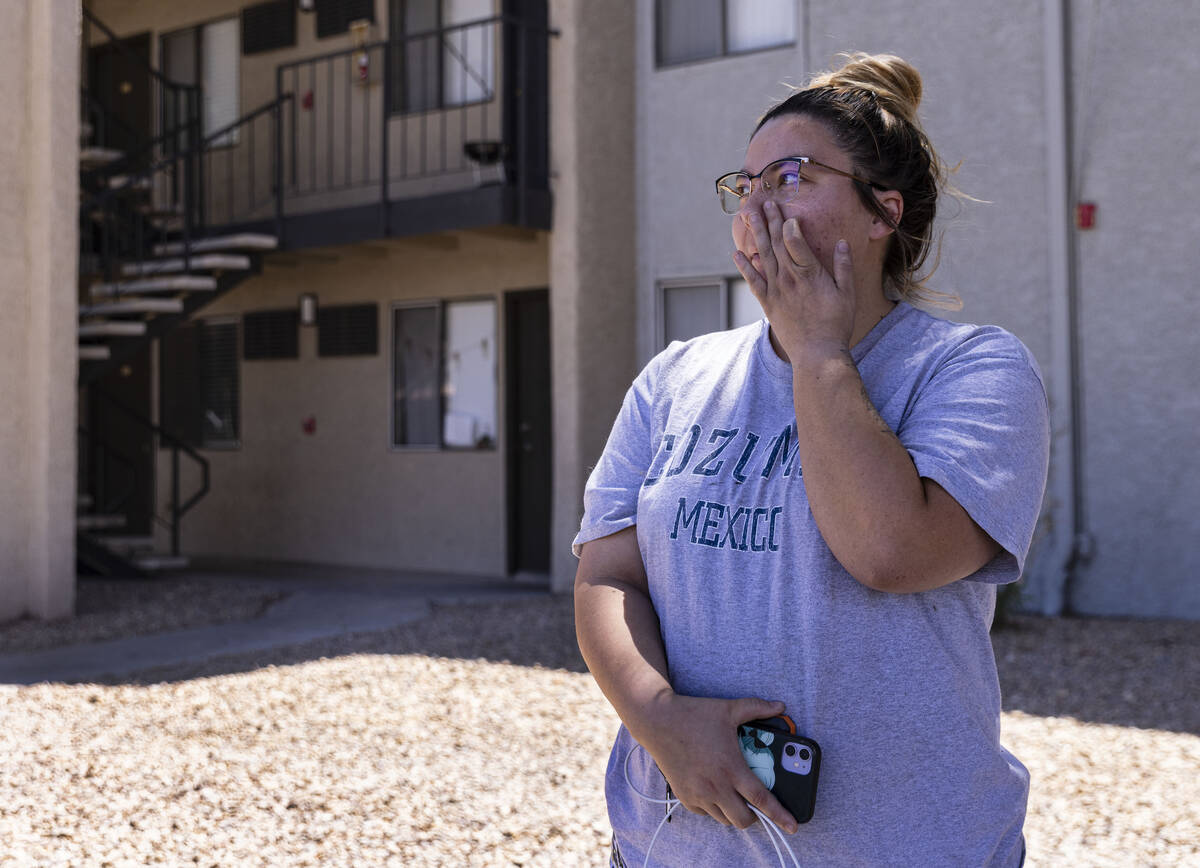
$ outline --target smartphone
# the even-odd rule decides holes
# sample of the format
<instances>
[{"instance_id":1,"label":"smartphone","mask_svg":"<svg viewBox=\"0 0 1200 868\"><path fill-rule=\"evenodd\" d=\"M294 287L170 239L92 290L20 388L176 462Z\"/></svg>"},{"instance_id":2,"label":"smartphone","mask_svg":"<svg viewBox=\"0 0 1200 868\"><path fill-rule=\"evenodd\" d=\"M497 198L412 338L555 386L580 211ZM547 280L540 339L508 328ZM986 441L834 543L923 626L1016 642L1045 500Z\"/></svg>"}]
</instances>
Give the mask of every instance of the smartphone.
<instances>
[{"instance_id":1,"label":"smartphone","mask_svg":"<svg viewBox=\"0 0 1200 868\"><path fill-rule=\"evenodd\" d=\"M796 734L794 723L784 715L766 720L752 720L738 726L738 737L742 752L752 771L799 823L807 823L812 817L814 812L820 764L820 748L815 741Z\"/></svg>"}]
</instances>

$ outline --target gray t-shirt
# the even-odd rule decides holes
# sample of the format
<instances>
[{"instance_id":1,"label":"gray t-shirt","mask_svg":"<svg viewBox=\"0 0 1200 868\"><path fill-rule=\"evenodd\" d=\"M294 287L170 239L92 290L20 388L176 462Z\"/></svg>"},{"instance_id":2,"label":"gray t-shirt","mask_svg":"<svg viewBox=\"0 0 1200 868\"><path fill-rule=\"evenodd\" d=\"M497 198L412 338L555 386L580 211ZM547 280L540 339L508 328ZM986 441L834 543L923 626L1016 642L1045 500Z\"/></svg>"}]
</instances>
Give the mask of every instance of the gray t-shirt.
<instances>
[{"instance_id":1,"label":"gray t-shirt","mask_svg":"<svg viewBox=\"0 0 1200 868\"><path fill-rule=\"evenodd\" d=\"M1021 342L1000 328L954 324L901 303L851 350L871 401L908 450L920 474L942 485L1004 550L976 574L932 591L901 595L868 590L845 571L822 539L808 505L797 446L790 367L771 349L766 322L673 344L651 361L631 386L601 458L586 485L584 519L574 547L636 524L652 600L659 617L672 686L681 694L723 698L756 697L783 701L800 734L817 740L823 754L815 816L788 840L803 865L1016 866L1020 861L1029 772L999 744L1000 694L989 634L997 585L1018 579L1033 533L1045 485L1049 439L1047 401L1036 363ZM779 861L761 825L738 831L680 808L660 835L651 853L657 866L775 866ZM625 863L638 866L665 810L634 795L624 777L625 759L635 742L621 726L605 779L610 818ZM644 750L629 759L629 777L641 791L663 798L664 779Z\"/></svg>"}]
</instances>

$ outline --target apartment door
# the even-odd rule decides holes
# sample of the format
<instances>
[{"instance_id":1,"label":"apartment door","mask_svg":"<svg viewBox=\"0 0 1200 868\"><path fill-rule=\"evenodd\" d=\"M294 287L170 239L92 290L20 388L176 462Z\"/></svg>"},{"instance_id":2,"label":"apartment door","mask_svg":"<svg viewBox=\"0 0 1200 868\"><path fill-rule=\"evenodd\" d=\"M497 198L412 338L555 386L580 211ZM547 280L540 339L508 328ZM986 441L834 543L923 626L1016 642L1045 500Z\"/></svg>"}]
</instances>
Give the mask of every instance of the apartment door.
<instances>
[{"instance_id":1,"label":"apartment door","mask_svg":"<svg viewBox=\"0 0 1200 868\"><path fill-rule=\"evenodd\" d=\"M150 140L152 127L152 106L149 68L150 58L150 35L146 33L122 39L120 47L110 43L93 47L89 53L88 91L95 102L88 106L88 118L94 129L92 143L116 150L131 152Z\"/></svg>"},{"instance_id":2,"label":"apartment door","mask_svg":"<svg viewBox=\"0 0 1200 868\"><path fill-rule=\"evenodd\" d=\"M150 351L148 347L126 362L118 366L91 386L87 398L88 463L89 490L96 512L121 515L126 519L124 527L112 530L119 535L149 535L153 531L151 525L154 500L154 434L147 424L151 411Z\"/></svg>"},{"instance_id":3,"label":"apartment door","mask_svg":"<svg viewBox=\"0 0 1200 868\"><path fill-rule=\"evenodd\" d=\"M508 534L509 572L515 575L549 575L551 503L551 410L548 290L541 289L507 293L505 300L506 354L506 433L508 476Z\"/></svg>"}]
</instances>

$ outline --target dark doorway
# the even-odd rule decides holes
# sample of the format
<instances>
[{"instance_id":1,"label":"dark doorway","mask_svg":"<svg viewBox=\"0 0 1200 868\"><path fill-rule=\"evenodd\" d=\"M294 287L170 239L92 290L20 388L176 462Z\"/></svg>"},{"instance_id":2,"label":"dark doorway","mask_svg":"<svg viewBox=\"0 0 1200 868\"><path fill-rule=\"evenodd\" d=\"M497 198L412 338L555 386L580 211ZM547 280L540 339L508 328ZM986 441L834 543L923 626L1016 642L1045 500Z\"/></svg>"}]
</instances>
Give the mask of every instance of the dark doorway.
<instances>
[{"instance_id":1,"label":"dark doorway","mask_svg":"<svg viewBox=\"0 0 1200 868\"><path fill-rule=\"evenodd\" d=\"M151 122L152 106L150 80L150 34L125 37L119 44L107 43L90 49L87 87L90 97L88 117L94 128L92 144L129 153L137 151L151 139Z\"/></svg>"},{"instance_id":2,"label":"dark doorway","mask_svg":"<svg viewBox=\"0 0 1200 868\"><path fill-rule=\"evenodd\" d=\"M150 352L149 346L89 387L86 404L87 458L87 493L91 495L94 511L103 514L125 516L124 527L111 529L117 535L148 535L152 533L152 517L154 501L154 462L153 433L148 424L151 408Z\"/></svg>"},{"instance_id":3,"label":"dark doorway","mask_svg":"<svg viewBox=\"0 0 1200 868\"><path fill-rule=\"evenodd\" d=\"M510 574L548 577L550 556L551 484L551 401L548 290L512 291L505 296L507 460L508 468L508 544Z\"/></svg>"}]
</instances>

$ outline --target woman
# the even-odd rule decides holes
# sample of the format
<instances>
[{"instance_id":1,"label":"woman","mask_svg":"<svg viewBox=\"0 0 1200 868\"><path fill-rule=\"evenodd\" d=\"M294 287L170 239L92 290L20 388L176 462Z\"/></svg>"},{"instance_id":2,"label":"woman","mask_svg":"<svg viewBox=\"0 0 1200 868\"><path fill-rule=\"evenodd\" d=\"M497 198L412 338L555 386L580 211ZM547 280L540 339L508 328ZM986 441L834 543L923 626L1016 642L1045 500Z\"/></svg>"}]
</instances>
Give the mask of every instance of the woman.
<instances>
[{"instance_id":1,"label":"woman","mask_svg":"<svg viewBox=\"0 0 1200 868\"><path fill-rule=\"evenodd\" d=\"M578 640L589 668L623 721L610 761L605 788L614 832L613 864L642 865L653 840L652 865L778 865L777 850L750 805L791 835L786 839L803 865L1020 865L1029 773L999 742L1000 695L988 633L998 585L1019 578L1044 491L1048 451L1047 401L1035 362L1020 341L999 328L962 325L931 317L908 302L934 296L918 273L929 251L943 167L915 119L922 87L916 70L896 57L856 55L768 111L750 139L743 169L717 181L722 206L732 214L733 260L763 308L764 322L668 346L634 381L586 491L575 593ZM800 828L751 771L738 748L737 724L784 713L823 750L815 816ZM663 822L667 783L684 808Z\"/></svg>"}]
</instances>

